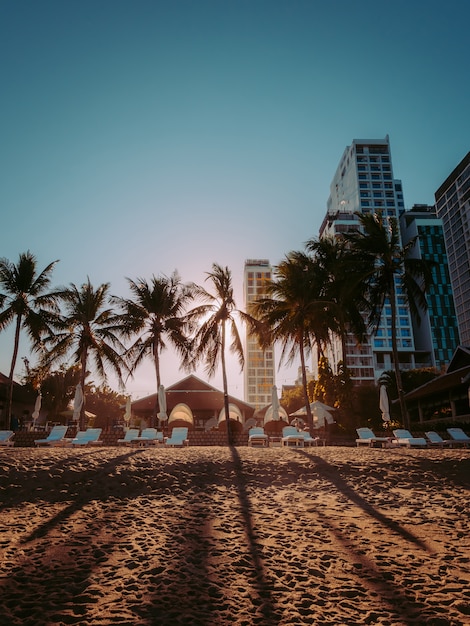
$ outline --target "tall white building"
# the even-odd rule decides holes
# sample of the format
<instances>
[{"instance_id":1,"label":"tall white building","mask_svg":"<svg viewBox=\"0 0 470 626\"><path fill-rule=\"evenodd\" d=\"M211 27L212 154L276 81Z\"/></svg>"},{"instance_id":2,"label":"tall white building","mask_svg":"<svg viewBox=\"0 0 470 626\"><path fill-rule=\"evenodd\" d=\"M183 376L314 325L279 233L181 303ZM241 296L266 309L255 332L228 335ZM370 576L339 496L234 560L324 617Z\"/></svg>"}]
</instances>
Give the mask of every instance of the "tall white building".
<instances>
[{"instance_id":1,"label":"tall white building","mask_svg":"<svg viewBox=\"0 0 470 626\"><path fill-rule=\"evenodd\" d=\"M355 227L359 227L355 211L364 214L380 210L385 218L395 218L398 223L400 214L404 209L403 193L401 181L394 179L389 140L388 135L385 139L355 140L345 149L330 187L330 194L327 206L327 213L320 229L320 237L335 236ZM374 382L384 371L393 369L391 336L392 332L390 303L386 301L380 326L374 336L370 335L362 345L358 346L353 335L348 336L346 342L346 355L342 354L341 340L335 340L329 355L330 365L335 371L339 360L345 360L353 380L357 384ZM398 330L398 349L401 370L431 365L429 352L420 352L415 349L411 316L405 297L398 288L397 292Z\"/></svg>"},{"instance_id":2,"label":"tall white building","mask_svg":"<svg viewBox=\"0 0 470 626\"><path fill-rule=\"evenodd\" d=\"M258 341L247 332L245 350L244 389L244 400L258 408L271 404L272 392L272 387L275 383L274 358L274 346L263 351L259 346ZM266 296L266 286L271 277L271 267L268 259L250 259L245 261L244 280L245 310L251 302L257 298Z\"/></svg>"}]
</instances>

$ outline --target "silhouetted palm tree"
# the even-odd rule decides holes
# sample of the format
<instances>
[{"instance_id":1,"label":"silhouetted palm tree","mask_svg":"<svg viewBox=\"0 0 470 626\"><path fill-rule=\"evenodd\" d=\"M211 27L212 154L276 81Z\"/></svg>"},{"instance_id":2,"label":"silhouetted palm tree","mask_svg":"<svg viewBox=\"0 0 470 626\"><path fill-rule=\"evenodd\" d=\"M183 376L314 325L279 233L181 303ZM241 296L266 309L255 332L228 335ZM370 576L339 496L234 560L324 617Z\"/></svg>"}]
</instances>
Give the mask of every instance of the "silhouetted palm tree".
<instances>
[{"instance_id":1,"label":"silhouetted palm tree","mask_svg":"<svg viewBox=\"0 0 470 626\"><path fill-rule=\"evenodd\" d=\"M109 301L109 283L102 284L95 290L88 277L88 281L79 287L73 284L59 292L59 296L64 306L64 313L61 317L60 323L56 324L56 331L44 340L48 350L45 358L48 363L67 357L72 353L74 362L80 366L80 383L84 394L89 359L93 359L93 366L97 373L103 380L107 379L106 367L110 367L116 375L120 384L123 385L122 373L126 368L122 355L126 349L119 338L122 332L121 320L111 308L107 308ZM78 427L83 430L85 426L85 403L83 403Z\"/></svg>"},{"instance_id":2,"label":"silhouetted palm tree","mask_svg":"<svg viewBox=\"0 0 470 626\"><path fill-rule=\"evenodd\" d=\"M57 261L50 263L42 272L38 273L36 257L28 251L19 255L19 259L16 265L4 258L0 260L0 286L3 291L0 295L0 331L2 331L15 321L14 345L9 376L9 386L7 410L4 421L7 428L11 421L13 390L13 379L18 353L21 329L25 329L32 343L33 350L40 351L42 336L50 330L50 325L57 311L57 295L48 291L52 272Z\"/></svg>"},{"instance_id":3,"label":"silhouetted palm tree","mask_svg":"<svg viewBox=\"0 0 470 626\"><path fill-rule=\"evenodd\" d=\"M114 297L112 301L119 305L121 312L122 328L126 337L139 336L129 349L127 355L130 360L130 372L133 373L141 362L149 356L153 359L156 377L157 391L162 383L161 379L160 362L161 354L167 347L167 343L171 344L176 350L182 360L188 357L190 345L186 332L188 325L185 315L187 306L193 297L190 288L182 283L178 273L174 272L170 277L163 276L151 278L150 283L143 279L132 280L127 278L133 298L124 298Z\"/></svg>"},{"instance_id":4,"label":"silhouetted palm tree","mask_svg":"<svg viewBox=\"0 0 470 626\"><path fill-rule=\"evenodd\" d=\"M245 313L237 309L234 298L231 272L228 267L224 268L217 264L213 264L212 271L207 273L207 279L212 285L215 294L210 293L203 286L192 285L192 290L196 299L200 299L203 303L189 312L189 318L192 323L201 323L194 336L193 357L190 363L190 367L195 367L201 361L205 362L206 370L209 377L213 376L220 360L222 371L225 415L229 445L232 441L229 414L229 407L226 360L227 334L231 336L230 351L237 356L241 371L244 366L244 358L242 342L240 337L235 318L235 314L245 320L249 318Z\"/></svg>"},{"instance_id":5,"label":"silhouetted palm tree","mask_svg":"<svg viewBox=\"0 0 470 626\"><path fill-rule=\"evenodd\" d=\"M410 254L416 243L417 236L402 247L397 220L393 218L385 218L380 212L373 214L365 214L357 213L360 229L345 233L344 237L350 248L350 262L362 275L362 290L368 304L368 323L375 332L380 324L382 313L386 303L390 303L391 313L391 338L394 367L402 416L405 427L409 428L409 420L401 378L397 337L397 293L401 294L406 300L415 319L420 322L420 312L427 308L425 292L432 280L430 264L419 258L412 258Z\"/></svg>"},{"instance_id":6,"label":"silhouetted palm tree","mask_svg":"<svg viewBox=\"0 0 470 626\"><path fill-rule=\"evenodd\" d=\"M274 278L267 286L268 297L260 298L251 303L248 312L262 323L262 332L258 335L262 345L266 345L270 342L280 343L282 347L280 363L285 359L288 364L292 363L296 356L300 355L303 389L309 429L314 427L308 394L305 356L311 352L314 344L321 354L330 340L330 332L339 333L340 330L336 314L336 304L329 300L324 289L324 273L311 256L302 252L291 252L274 270Z\"/></svg>"},{"instance_id":7,"label":"silhouetted palm tree","mask_svg":"<svg viewBox=\"0 0 470 626\"><path fill-rule=\"evenodd\" d=\"M317 240L312 239L307 242L306 247L308 251L312 253L319 272L323 274L323 285L324 297L330 302L335 304L334 313L337 320L337 326L342 345L343 367L346 368L345 358L346 354L346 337L348 333L353 334L359 344L366 338L366 326L363 313L365 306L362 284L362 273L350 261L347 244L344 239L325 237Z\"/></svg>"}]
</instances>

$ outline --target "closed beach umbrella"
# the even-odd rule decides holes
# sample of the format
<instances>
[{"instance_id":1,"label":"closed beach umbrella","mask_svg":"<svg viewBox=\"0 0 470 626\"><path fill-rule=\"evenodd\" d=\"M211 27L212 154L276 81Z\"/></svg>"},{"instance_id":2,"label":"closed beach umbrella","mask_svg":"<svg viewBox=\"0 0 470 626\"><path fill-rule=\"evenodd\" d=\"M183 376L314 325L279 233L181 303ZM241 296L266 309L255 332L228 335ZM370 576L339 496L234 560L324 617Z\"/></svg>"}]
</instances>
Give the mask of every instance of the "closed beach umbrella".
<instances>
[{"instance_id":1,"label":"closed beach umbrella","mask_svg":"<svg viewBox=\"0 0 470 626\"><path fill-rule=\"evenodd\" d=\"M125 411L124 415L124 419L126 426L128 426L130 422L131 418L131 396L128 396L126 403Z\"/></svg>"},{"instance_id":2,"label":"closed beach umbrella","mask_svg":"<svg viewBox=\"0 0 470 626\"><path fill-rule=\"evenodd\" d=\"M39 392L37 398L36 398L34 410L32 414L33 421L33 425L39 417L41 406L42 401L42 397L40 391Z\"/></svg>"},{"instance_id":3,"label":"closed beach umbrella","mask_svg":"<svg viewBox=\"0 0 470 626\"><path fill-rule=\"evenodd\" d=\"M382 414L382 420L385 422L390 422L389 403L388 395L385 386L381 384L379 395L379 407Z\"/></svg>"},{"instance_id":4,"label":"closed beach umbrella","mask_svg":"<svg viewBox=\"0 0 470 626\"><path fill-rule=\"evenodd\" d=\"M273 385L272 388L272 412L271 419L274 420L279 420L280 418L279 411L279 407L280 407L277 393L277 389L275 385Z\"/></svg>"},{"instance_id":5,"label":"closed beach umbrella","mask_svg":"<svg viewBox=\"0 0 470 626\"><path fill-rule=\"evenodd\" d=\"M157 415L158 419L162 421L168 421L167 409L166 394L164 386L160 385L158 392L159 411Z\"/></svg>"},{"instance_id":6,"label":"closed beach umbrella","mask_svg":"<svg viewBox=\"0 0 470 626\"><path fill-rule=\"evenodd\" d=\"M82 388L80 382L76 387L73 406L73 421L79 421L80 417L81 410L83 405L83 393Z\"/></svg>"}]
</instances>

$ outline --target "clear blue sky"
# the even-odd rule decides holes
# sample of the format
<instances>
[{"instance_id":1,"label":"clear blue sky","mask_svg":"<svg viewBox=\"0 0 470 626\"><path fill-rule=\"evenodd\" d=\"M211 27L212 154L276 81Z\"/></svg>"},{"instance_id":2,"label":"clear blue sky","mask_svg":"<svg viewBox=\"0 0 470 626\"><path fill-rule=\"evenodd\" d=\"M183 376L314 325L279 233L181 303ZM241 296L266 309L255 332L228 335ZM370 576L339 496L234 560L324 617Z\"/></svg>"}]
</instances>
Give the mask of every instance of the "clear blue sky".
<instances>
[{"instance_id":1,"label":"clear blue sky","mask_svg":"<svg viewBox=\"0 0 470 626\"><path fill-rule=\"evenodd\" d=\"M316 236L326 209L330 183L344 149L355 138L390 138L395 177L403 180L405 204L433 203L435 190L469 150L468 26L470 15L469 0L360 0L164 0L0 0L0 173L0 256L16 262L20 252L32 250L41 269L54 259L60 259L54 274L54 285L110 282L113 294L127 296L126 277L137 278L178 270L184 280L202 283L213 262L229 266L233 273L239 306L243 306L242 277L245 258L268 258L275 265L290 250L301 249L308 238ZM136 398L154 391L154 374L150 365L141 369L126 389ZM169 351L164 358L163 382L168 386L183 376ZM11 335L0 334L0 371L8 373L12 346ZM234 364L229 379L230 393L243 398L243 378ZM278 387L291 381L296 368L278 374ZM23 340L19 356L29 356L28 343ZM220 376L210 382L220 387Z\"/></svg>"}]
</instances>

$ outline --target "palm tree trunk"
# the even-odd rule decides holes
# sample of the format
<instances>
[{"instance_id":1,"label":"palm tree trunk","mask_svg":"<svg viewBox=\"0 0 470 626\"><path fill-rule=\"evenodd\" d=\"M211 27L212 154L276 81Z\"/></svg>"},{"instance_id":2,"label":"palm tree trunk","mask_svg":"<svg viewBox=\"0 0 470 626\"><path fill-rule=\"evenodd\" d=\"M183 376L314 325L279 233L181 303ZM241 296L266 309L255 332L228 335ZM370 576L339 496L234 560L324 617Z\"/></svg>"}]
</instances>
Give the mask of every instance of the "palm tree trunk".
<instances>
[{"instance_id":1,"label":"palm tree trunk","mask_svg":"<svg viewBox=\"0 0 470 626\"><path fill-rule=\"evenodd\" d=\"M153 350L154 364L156 376L157 388L157 395L154 414L152 414L150 426L155 427L157 420L157 416L160 411L159 401L159 397L158 393L160 388L161 382L159 355L158 342L154 340L153 346Z\"/></svg>"},{"instance_id":2,"label":"palm tree trunk","mask_svg":"<svg viewBox=\"0 0 470 626\"><path fill-rule=\"evenodd\" d=\"M87 355L87 350L88 349L84 348L81 354L80 359L81 364L80 379L80 383L82 388L83 400L80 412L79 420L78 429L82 431L85 430L85 381L86 377Z\"/></svg>"},{"instance_id":3,"label":"palm tree trunk","mask_svg":"<svg viewBox=\"0 0 470 626\"><path fill-rule=\"evenodd\" d=\"M399 359L397 344L397 331L396 320L397 316L396 305L396 296L394 279L393 277L391 291L390 295L391 309L392 335L392 347L394 366L398 395L400 406L403 423L405 428L409 430L410 428L410 422L403 390Z\"/></svg>"},{"instance_id":4,"label":"palm tree trunk","mask_svg":"<svg viewBox=\"0 0 470 626\"><path fill-rule=\"evenodd\" d=\"M17 317L16 323L14 343L14 347L11 364L9 379L8 401L7 408L6 423L5 425L7 429L11 428L12 409L13 399L13 392L14 382L13 378L19 349L19 342L22 318L21 313Z\"/></svg>"},{"instance_id":5,"label":"palm tree trunk","mask_svg":"<svg viewBox=\"0 0 470 626\"><path fill-rule=\"evenodd\" d=\"M307 422L310 435L314 434L313 433L313 418L310 405L310 401L308 395L308 391L306 369L304 348L303 335L302 333L299 338L299 349L301 362L302 380L304 395L304 399L307 415Z\"/></svg>"},{"instance_id":6,"label":"palm tree trunk","mask_svg":"<svg viewBox=\"0 0 470 626\"><path fill-rule=\"evenodd\" d=\"M233 444L229 412L229 406L228 389L226 368L225 357L225 335L226 331L225 324L225 319L222 323L222 340L221 355L222 377L223 381L224 401L225 418L226 422L227 436L228 445L232 446Z\"/></svg>"}]
</instances>

